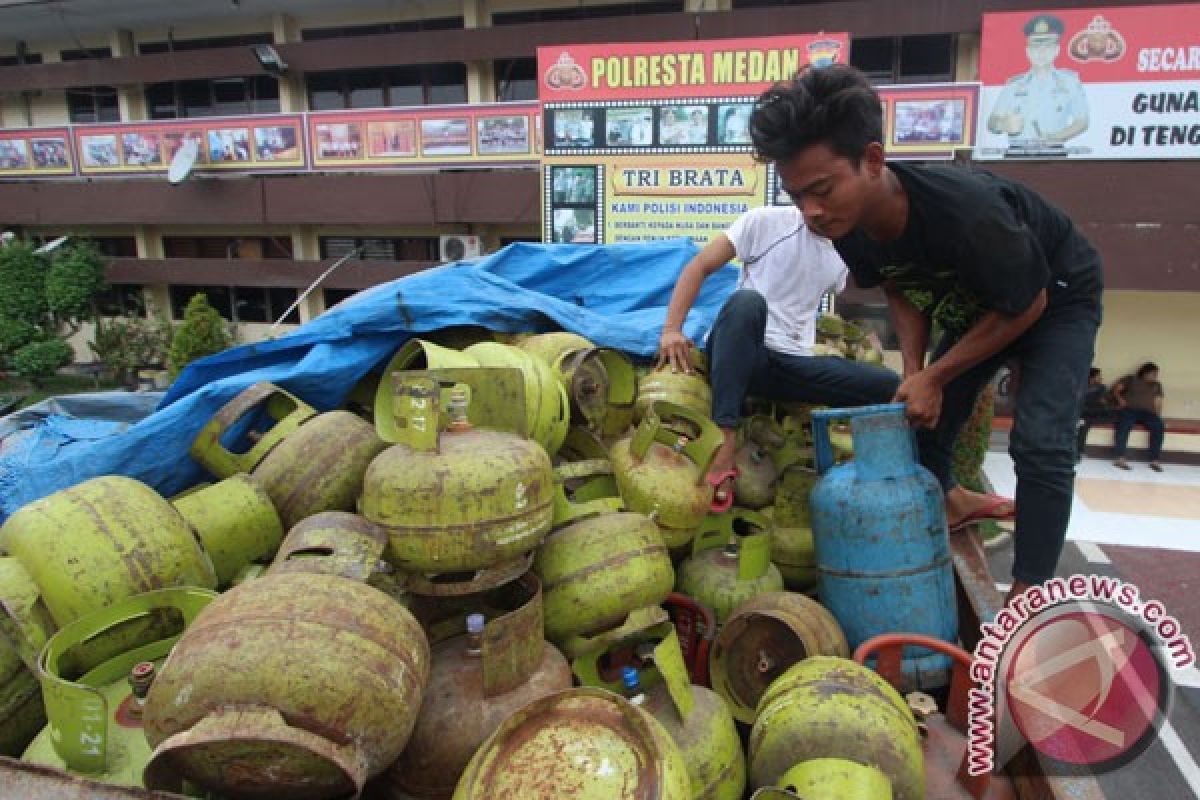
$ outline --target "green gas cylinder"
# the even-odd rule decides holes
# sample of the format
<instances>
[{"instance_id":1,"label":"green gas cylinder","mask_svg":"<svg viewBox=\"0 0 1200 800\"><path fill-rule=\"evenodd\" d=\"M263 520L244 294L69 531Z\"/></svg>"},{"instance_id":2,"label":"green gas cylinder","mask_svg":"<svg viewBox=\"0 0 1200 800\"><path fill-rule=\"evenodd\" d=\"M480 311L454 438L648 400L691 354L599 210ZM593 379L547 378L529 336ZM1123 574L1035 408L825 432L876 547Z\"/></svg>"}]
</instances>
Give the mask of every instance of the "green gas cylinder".
<instances>
[{"instance_id":1,"label":"green gas cylinder","mask_svg":"<svg viewBox=\"0 0 1200 800\"><path fill-rule=\"evenodd\" d=\"M677 584L678 590L713 610L720 626L726 621L738 606L759 594L783 590L783 580L777 568L771 562L769 522L763 515L744 509L732 509L724 514L709 516L693 541L692 555L679 566ZM738 529L755 532L741 537L734 531Z\"/></svg>"},{"instance_id":2,"label":"green gas cylinder","mask_svg":"<svg viewBox=\"0 0 1200 800\"><path fill-rule=\"evenodd\" d=\"M216 595L210 591L186 588L161 589L124 598L111 605L83 616L59 630L44 647L39 661L48 725L24 752L23 760L64 769L105 783L142 786L142 770L150 759L151 750L143 731L144 700L159 666L183 631ZM66 677L75 671L72 654L89 640L152 615L178 622L178 626L168 638L142 643L101 663L74 680ZM152 630L158 626L140 625L142 630Z\"/></svg>"}]
</instances>

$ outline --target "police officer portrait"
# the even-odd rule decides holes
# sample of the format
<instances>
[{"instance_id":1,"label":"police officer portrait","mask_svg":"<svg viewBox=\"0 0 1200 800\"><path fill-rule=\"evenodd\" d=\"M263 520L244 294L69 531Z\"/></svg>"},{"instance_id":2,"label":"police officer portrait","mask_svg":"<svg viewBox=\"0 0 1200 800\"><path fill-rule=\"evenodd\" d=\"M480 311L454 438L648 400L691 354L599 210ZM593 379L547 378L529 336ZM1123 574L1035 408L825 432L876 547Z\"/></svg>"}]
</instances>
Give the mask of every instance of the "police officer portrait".
<instances>
[{"instance_id":1,"label":"police officer portrait","mask_svg":"<svg viewBox=\"0 0 1200 800\"><path fill-rule=\"evenodd\" d=\"M1048 14L1039 14L1028 21L1023 29L1030 69L1008 80L988 117L987 126L992 133L1009 135L1008 155L1059 153L1066 156L1066 142L1084 132L1089 124L1088 104L1084 88L1076 72L1058 68L1053 64L1060 54L1064 25L1058 17Z\"/></svg>"}]
</instances>

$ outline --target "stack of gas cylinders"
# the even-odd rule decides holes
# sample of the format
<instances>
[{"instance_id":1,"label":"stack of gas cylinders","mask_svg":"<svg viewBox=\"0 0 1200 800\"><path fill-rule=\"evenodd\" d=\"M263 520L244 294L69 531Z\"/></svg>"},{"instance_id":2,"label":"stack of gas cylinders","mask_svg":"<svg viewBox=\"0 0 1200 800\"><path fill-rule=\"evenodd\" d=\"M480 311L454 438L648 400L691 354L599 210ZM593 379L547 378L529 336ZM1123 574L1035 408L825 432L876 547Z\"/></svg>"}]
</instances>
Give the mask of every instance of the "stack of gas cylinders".
<instances>
[{"instance_id":1,"label":"stack of gas cylinders","mask_svg":"<svg viewBox=\"0 0 1200 800\"><path fill-rule=\"evenodd\" d=\"M896 688L848 658L851 648L877 633L911 629L953 639L953 597L945 554L913 543L944 521L894 408L826 413L799 406L752 408L740 428L734 507L717 513L706 475L723 437L709 417L710 394L699 352L691 374L635 367L626 355L565 332L501 338L484 331L455 330L405 342L388 364L352 389L345 409L320 412L279 386L258 383L230 400L200 431L190 452L213 480L169 500L129 477L95 477L13 513L0 531L0 751L102 782L211 798L638 798L738 800L758 788L786 796L917 800L925 795L919 728ZM897 599L918 583L936 618L923 625ZM937 659L917 652L905 671L915 679L936 673ZM895 521L920 519L916 532Z\"/></svg>"}]
</instances>

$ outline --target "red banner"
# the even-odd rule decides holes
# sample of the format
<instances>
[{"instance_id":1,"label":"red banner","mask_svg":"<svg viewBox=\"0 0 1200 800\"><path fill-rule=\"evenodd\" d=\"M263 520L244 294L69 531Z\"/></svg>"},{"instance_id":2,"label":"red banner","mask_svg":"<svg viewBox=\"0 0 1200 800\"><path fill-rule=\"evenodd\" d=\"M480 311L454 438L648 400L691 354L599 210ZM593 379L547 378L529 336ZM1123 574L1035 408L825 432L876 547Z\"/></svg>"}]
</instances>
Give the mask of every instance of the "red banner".
<instances>
[{"instance_id":1,"label":"red banner","mask_svg":"<svg viewBox=\"0 0 1200 800\"><path fill-rule=\"evenodd\" d=\"M1135 159L1200 158L1200 3L996 13L984 15L980 70L982 83L977 158L1044 158Z\"/></svg>"},{"instance_id":2,"label":"red banner","mask_svg":"<svg viewBox=\"0 0 1200 800\"><path fill-rule=\"evenodd\" d=\"M1030 58L1027 54L1030 35L1059 36L1057 67L1073 70L1083 82L1176 81L1193 80L1200 77L1200 4L1171 4L1167 5L993 13L984 15L980 65L981 81L986 85L1003 84L1012 77L1030 69Z\"/></svg>"},{"instance_id":3,"label":"red banner","mask_svg":"<svg viewBox=\"0 0 1200 800\"><path fill-rule=\"evenodd\" d=\"M755 96L776 82L789 80L798 70L810 64L846 63L849 46L847 33L821 34L699 41L548 46L538 48L539 99L544 103L660 98Z\"/></svg>"}]
</instances>

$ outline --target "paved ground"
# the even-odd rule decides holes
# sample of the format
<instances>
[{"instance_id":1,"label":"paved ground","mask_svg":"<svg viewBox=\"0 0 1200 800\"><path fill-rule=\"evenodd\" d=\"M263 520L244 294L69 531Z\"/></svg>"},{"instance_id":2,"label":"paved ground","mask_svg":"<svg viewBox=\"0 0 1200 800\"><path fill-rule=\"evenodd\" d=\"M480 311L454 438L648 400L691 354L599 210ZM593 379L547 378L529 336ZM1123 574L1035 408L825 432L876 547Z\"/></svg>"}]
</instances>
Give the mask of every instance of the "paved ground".
<instances>
[{"instance_id":1,"label":"paved ground","mask_svg":"<svg viewBox=\"0 0 1200 800\"><path fill-rule=\"evenodd\" d=\"M1139 587L1144 598L1159 600L1191 639L1194 649L1200 649L1200 467L1168 466L1163 474L1153 473L1143 464L1135 464L1133 472L1122 471L1105 462L1086 458L1079 470L1071 524L1058 575L1097 574L1118 577ZM1195 667L1173 674L1176 685L1173 706L1156 742L1134 762L1099 778L1107 797L1115 799L1142 797L1183 800L1200 796L1200 673ZM984 466L996 491L1010 494L1015 484L1010 459L1002 452L992 452ZM1011 578L1012 551L1010 542L990 552L990 569L1003 589Z\"/></svg>"}]
</instances>

